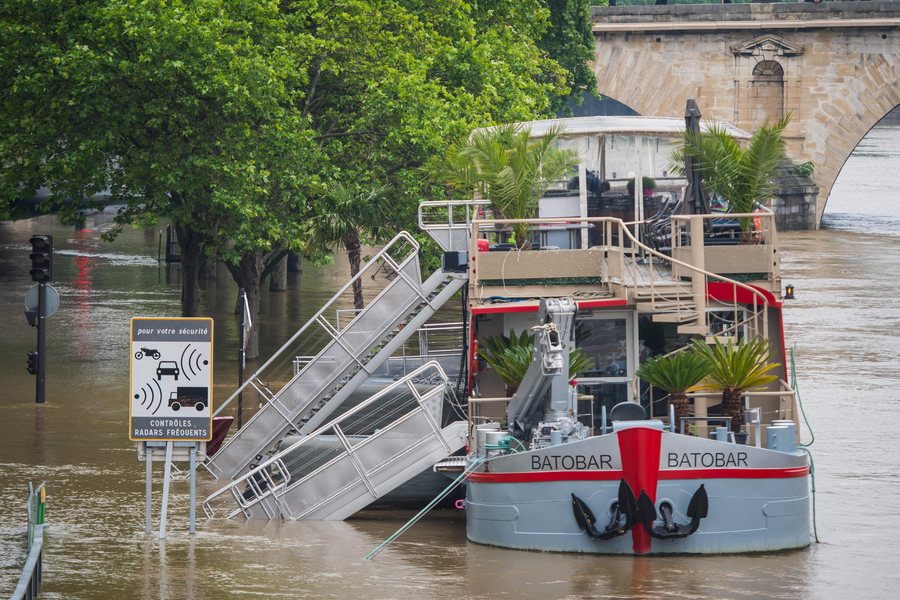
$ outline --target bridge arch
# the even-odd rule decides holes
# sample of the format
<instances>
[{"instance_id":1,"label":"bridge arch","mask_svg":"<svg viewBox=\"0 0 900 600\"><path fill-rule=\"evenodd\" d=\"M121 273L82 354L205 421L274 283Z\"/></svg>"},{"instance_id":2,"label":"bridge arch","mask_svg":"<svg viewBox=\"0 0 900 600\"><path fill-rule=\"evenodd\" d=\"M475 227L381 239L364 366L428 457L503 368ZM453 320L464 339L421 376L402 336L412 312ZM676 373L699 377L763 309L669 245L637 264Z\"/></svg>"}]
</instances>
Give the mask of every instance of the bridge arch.
<instances>
[{"instance_id":1,"label":"bridge arch","mask_svg":"<svg viewBox=\"0 0 900 600\"><path fill-rule=\"evenodd\" d=\"M789 157L800 162L811 161L815 168L812 178L819 189L817 198L809 196L786 208L795 213L792 225L801 228L818 228L831 188L852 151L873 126L900 102L900 2L835 3L722 4L612 7L594 7L595 60L593 65L600 94L610 95L644 115L682 116L687 98L696 98L704 117L728 121L748 131L787 113L793 117L786 133Z\"/></svg>"}]
</instances>

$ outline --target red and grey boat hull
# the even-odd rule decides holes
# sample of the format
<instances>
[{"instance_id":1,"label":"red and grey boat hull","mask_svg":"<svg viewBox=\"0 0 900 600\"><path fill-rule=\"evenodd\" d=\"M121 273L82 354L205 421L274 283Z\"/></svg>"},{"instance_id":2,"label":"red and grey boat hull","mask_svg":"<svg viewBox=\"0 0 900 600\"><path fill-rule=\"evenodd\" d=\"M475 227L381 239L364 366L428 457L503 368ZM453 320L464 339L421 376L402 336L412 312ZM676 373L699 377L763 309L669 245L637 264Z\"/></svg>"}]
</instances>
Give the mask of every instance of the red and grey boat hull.
<instances>
[{"instance_id":1,"label":"red and grey boat hull","mask_svg":"<svg viewBox=\"0 0 900 600\"><path fill-rule=\"evenodd\" d=\"M637 425L608 434L528 452L502 455L487 460L469 478L467 497L467 535L471 541L504 547L550 551L625 554L697 553L702 554L768 551L806 547L809 543L809 509L808 460L804 452L788 453L665 432L657 428Z\"/></svg>"}]
</instances>

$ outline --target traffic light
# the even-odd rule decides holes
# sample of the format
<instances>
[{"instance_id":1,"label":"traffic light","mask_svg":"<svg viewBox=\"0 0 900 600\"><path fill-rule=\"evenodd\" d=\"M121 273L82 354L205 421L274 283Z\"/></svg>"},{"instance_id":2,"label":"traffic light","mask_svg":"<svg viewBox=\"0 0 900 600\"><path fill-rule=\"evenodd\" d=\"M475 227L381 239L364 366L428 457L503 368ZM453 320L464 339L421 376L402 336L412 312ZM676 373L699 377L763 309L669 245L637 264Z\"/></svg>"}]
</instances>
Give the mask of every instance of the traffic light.
<instances>
[{"instance_id":1,"label":"traffic light","mask_svg":"<svg viewBox=\"0 0 900 600\"><path fill-rule=\"evenodd\" d=\"M35 351L27 352L27 369L28 373L34 375L38 373L39 367L39 359L40 361L39 353Z\"/></svg>"},{"instance_id":2,"label":"traffic light","mask_svg":"<svg viewBox=\"0 0 900 600\"><path fill-rule=\"evenodd\" d=\"M30 254L31 264L30 274L33 281L38 282L49 282L52 278L52 246L53 238L49 235L38 235L31 237L32 253Z\"/></svg>"}]
</instances>

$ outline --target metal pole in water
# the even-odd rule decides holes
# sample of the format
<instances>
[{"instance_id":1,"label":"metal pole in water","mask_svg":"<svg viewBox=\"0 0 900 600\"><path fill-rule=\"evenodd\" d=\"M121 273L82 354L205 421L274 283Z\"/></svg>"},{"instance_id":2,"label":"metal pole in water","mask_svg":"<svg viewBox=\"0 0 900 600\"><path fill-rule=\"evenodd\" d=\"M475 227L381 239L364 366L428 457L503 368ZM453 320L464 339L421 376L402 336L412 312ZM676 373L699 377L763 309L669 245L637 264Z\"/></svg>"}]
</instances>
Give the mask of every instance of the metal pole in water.
<instances>
[{"instance_id":1,"label":"metal pole in water","mask_svg":"<svg viewBox=\"0 0 900 600\"><path fill-rule=\"evenodd\" d=\"M238 367L239 374L238 381L239 388L243 385L244 381L245 351L245 342L247 306L246 307L247 300L245 291L242 287L239 292L241 317L239 338ZM238 393L237 410L237 428L241 430L242 424L242 413L243 401L242 392Z\"/></svg>"},{"instance_id":2,"label":"metal pole in water","mask_svg":"<svg viewBox=\"0 0 900 600\"><path fill-rule=\"evenodd\" d=\"M165 539L165 535L167 512L167 508L169 492L169 486L171 474L172 459L173 447L174 443L170 441L166 443L166 450L164 470L163 490L161 512L159 539Z\"/></svg>"},{"instance_id":3,"label":"metal pole in water","mask_svg":"<svg viewBox=\"0 0 900 600\"><path fill-rule=\"evenodd\" d=\"M189 534L196 534L196 458L197 446L196 442L189 448L189 467L190 471L189 478Z\"/></svg>"},{"instance_id":4,"label":"metal pole in water","mask_svg":"<svg viewBox=\"0 0 900 600\"><path fill-rule=\"evenodd\" d=\"M36 383L36 403L40 404L45 402L45 376L46 354L46 334L45 330L46 322L46 282L39 282L38 295L37 347L38 359L38 371Z\"/></svg>"},{"instance_id":5,"label":"metal pole in water","mask_svg":"<svg viewBox=\"0 0 900 600\"><path fill-rule=\"evenodd\" d=\"M152 528L151 501L152 495L152 470L153 450L145 444L146 478L145 512L145 529L147 533L152 533Z\"/></svg>"}]
</instances>

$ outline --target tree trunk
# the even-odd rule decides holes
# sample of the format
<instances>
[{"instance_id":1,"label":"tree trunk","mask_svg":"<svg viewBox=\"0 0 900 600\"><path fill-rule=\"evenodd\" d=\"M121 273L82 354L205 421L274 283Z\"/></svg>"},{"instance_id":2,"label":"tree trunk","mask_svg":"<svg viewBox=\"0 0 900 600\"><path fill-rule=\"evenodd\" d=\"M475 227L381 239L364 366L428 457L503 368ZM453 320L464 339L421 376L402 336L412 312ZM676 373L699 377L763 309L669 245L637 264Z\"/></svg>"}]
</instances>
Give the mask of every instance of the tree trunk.
<instances>
[{"instance_id":1,"label":"tree trunk","mask_svg":"<svg viewBox=\"0 0 900 600\"><path fill-rule=\"evenodd\" d=\"M285 291L287 288L287 280L288 262L287 255L278 260L271 270L271 276L269 282L269 291Z\"/></svg>"},{"instance_id":2,"label":"tree trunk","mask_svg":"<svg viewBox=\"0 0 900 600\"><path fill-rule=\"evenodd\" d=\"M287 268L289 272L302 272L302 263L300 255L292 251L288 255Z\"/></svg>"},{"instance_id":3,"label":"tree trunk","mask_svg":"<svg viewBox=\"0 0 900 600\"><path fill-rule=\"evenodd\" d=\"M343 243L347 252L350 266L351 278L359 273L361 264L361 243L357 230L351 230L344 238ZM357 310L361 310L364 306L364 300L361 280L356 280L353 284L354 306Z\"/></svg>"},{"instance_id":4,"label":"tree trunk","mask_svg":"<svg viewBox=\"0 0 900 600\"><path fill-rule=\"evenodd\" d=\"M259 313L264 261L262 252L256 252L245 254L241 259L237 269L239 278L237 284L245 290L247 297L250 318L253 325L246 341L246 357L249 361L259 357Z\"/></svg>"},{"instance_id":5,"label":"tree trunk","mask_svg":"<svg viewBox=\"0 0 900 600\"><path fill-rule=\"evenodd\" d=\"M207 281L214 280L216 277L216 268L217 260L216 258L207 256L204 253L201 257L201 265L199 274L200 280Z\"/></svg>"},{"instance_id":6,"label":"tree trunk","mask_svg":"<svg viewBox=\"0 0 900 600\"><path fill-rule=\"evenodd\" d=\"M744 414L742 398L742 390L724 390L722 398L722 415L731 417L731 431L735 433L742 431L743 427L743 420Z\"/></svg>"},{"instance_id":7,"label":"tree trunk","mask_svg":"<svg viewBox=\"0 0 900 600\"><path fill-rule=\"evenodd\" d=\"M193 317L199 314L199 289L200 272L202 264L203 244L199 234L182 225L177 225L175 229L181 252L181 278L182 282L181 301L182 317Z\"/></svg>"},{"instance_id":8,"label":"tree trunk","mask_svg":"<svg viewBox=\"0 0 900 600\"><path fill-rule=\"evenodd\" d=\"M675 425L676 427L680 427L681 419L683 417L690 417L689 413L690 409L688 397L685 393L671 394L671 400L674 407Z\"/></svg>"}]
</instances>

